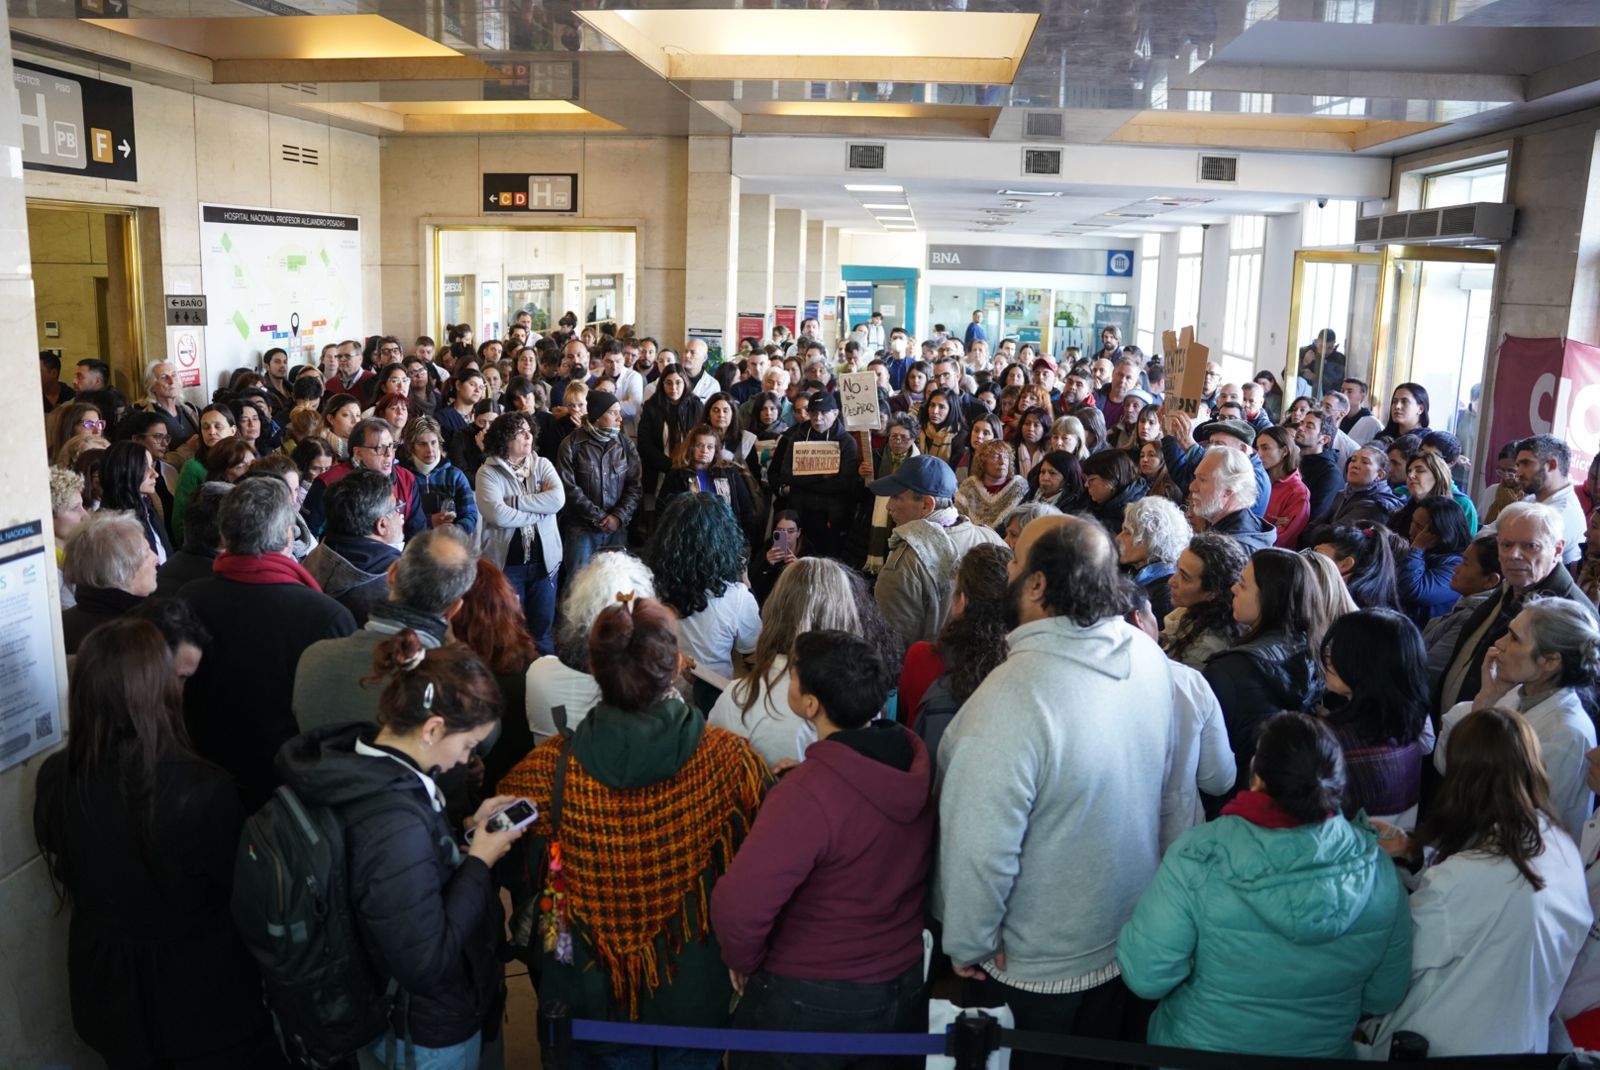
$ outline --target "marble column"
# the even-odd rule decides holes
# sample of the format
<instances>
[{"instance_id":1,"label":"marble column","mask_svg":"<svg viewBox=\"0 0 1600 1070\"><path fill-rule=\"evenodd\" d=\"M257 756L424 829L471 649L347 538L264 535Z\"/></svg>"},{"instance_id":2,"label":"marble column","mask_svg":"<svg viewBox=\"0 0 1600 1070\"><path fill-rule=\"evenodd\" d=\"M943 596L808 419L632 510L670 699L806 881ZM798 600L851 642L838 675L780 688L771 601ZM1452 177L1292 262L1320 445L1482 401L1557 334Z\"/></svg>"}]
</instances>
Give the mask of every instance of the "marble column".
<instances>
[{"instance_id":1,"label":"marble column","mask_svg":"<svg viewBox=\"0 0 1600 1070\"><path fill-rule=\"evenodd\" d=\"M740 179L731 173L731 140L726 137L689 137L687 195L686 199L687 229L685 256L685 331L720 330L724 354L738 351L734 330L740 201Z\"/></svg>"}]
</instances>

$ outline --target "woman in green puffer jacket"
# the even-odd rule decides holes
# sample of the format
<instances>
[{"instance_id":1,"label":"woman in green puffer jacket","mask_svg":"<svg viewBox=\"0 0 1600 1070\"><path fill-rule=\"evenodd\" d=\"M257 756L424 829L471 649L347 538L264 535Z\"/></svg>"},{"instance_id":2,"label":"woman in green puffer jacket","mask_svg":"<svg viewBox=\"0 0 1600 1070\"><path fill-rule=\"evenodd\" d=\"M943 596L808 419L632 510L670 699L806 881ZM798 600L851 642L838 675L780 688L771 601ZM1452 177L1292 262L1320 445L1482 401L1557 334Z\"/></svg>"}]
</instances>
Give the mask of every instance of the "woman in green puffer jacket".
<instances>
[{"instance_id":1,"label":"woman in green puffer jacket","mask_svg":"<svg viewBox=\"0 0 1600 1070\"><path fill-rule=\"evenodd\" d=\"M1256 748L1250 787L1226 806L1218 820L1189 830L1173 844L1118 940L1117 957L1125 984L1139 997L1161 1000L1148 1029L1150 1043L1200 1049L1300 1057L1353 1058L1352 1034L1358 1019L1395 1008L1406 994L1410 974L1411 926L1403 888L1371 825L1340 816L1345 777L1340 747L1326 727L1303 713L1285 713L1267 723Z\"/></svg>"}]
</instances>

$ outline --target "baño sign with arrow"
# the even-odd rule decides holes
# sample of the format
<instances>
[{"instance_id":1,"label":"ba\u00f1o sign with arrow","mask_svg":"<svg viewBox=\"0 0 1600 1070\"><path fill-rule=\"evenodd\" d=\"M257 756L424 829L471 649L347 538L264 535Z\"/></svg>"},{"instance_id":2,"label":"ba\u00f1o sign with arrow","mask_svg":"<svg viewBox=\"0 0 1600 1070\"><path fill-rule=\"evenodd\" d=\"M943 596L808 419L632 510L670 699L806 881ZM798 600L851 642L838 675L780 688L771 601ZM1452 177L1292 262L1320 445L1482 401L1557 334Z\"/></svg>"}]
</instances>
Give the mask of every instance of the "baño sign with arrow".
<instances>
[{"instance_id":1,"label":"ba\u00f1o sign with arrow","mask_svg":"<svg viewBox=\"0 0 1600 1070\"><path fill-rule=\"evenodd\" d=\"M138 179L138 152L134 120L133 89L127 86L17 60L14 64L14 82L17 91L22 132L22 160L25 169L131 182Z\"/></svg>"}]
</instances>

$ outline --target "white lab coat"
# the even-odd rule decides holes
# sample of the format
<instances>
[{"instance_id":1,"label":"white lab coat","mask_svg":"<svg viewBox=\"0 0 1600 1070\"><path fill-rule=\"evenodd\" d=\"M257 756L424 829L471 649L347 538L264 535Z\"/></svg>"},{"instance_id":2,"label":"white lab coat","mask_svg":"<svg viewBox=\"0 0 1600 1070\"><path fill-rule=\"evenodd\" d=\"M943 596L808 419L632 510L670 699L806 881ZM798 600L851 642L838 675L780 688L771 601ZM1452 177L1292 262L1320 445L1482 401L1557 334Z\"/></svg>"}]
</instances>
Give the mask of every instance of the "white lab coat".
<instances>
[{"instance_id":1,"label":"white lab coat","mask_svg":"<svg viewBox=\"0 0 1600 1070\"><path fill-rule=\"evenodd\" d=\"M1428 1039L1430 1057L1507 1053L1544 1053L1548 1048L1551 1016L1593 920L1579 851L1571 838L1546 820L1541 823L1545 849L1531 864L1545 885L1537 892L1503 856L1466 851L1424 870L1409 902L1413 925L1412 984L1399 1008L1368 1026L1372 1057L1386 1059L1395 1032L1412 1031Z\"/></svg>"},{"instance_id":2,"label":"white lab coat","mask_svg":"<svg viewBox=\"0 0 1600 1070\"><path fill-rule=\"evenodd\" d=\"M1551 788L1551 803L1569 836L1576 842L1582 835L1584 825L1594 809L1594 794L1586 783L1587 761L1584 754L1597 745L1595 727L1574 689L1565 688L1550 695L1523 714L1538 738ZM1434 758L1435 767L1442 775L1446 770L1446 754L1449 737L1455 725L1471 712L1472 702L1460 702L1444 714ZM1517 711L1521 693L1520 686L1511 690L1498 704L1502 708Z\"/></svg>"}]
</instances>

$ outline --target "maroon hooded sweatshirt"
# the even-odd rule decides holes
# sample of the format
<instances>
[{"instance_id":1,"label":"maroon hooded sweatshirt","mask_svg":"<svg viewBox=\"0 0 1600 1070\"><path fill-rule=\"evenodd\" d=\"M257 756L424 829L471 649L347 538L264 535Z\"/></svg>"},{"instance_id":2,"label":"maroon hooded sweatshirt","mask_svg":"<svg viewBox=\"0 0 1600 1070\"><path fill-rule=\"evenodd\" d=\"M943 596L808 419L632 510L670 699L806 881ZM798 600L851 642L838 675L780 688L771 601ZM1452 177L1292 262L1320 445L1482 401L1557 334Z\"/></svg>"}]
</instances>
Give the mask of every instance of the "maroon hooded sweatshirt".
<instances>
[{"instance_id":1,"label":"maroon hooded sweatshirt","mask_svg":"<svg viewBox=\"0 0 1600 1070\"><path fill-rule=\"evenodd\" d=\"M931 797L931 763L925 746L916 736L893 722L877 722L864 728L839 732L808 747L805 761L784 776L767 795L752 830L712 894L711 917L725 963L746 976L764 970L786 977L874 984L896 979L921 958L925 892L933 853L936 809Z\"/></svg>"}]
</instances>

